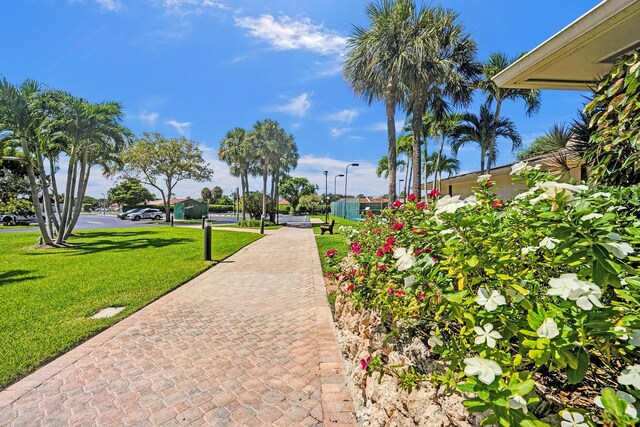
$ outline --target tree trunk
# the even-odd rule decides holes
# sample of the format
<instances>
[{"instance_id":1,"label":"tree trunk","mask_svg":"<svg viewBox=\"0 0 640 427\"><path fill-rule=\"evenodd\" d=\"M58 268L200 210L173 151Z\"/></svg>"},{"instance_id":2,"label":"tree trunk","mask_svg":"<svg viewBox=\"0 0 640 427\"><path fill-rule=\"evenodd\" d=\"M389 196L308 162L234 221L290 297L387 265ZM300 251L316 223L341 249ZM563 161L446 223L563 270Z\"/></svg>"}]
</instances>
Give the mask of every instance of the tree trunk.
<instances>
[{"instance_id":1,"label":"tree trunk","mask_svg":"<svg viewBox=\"0 0 640 427\"><path fill-rule=\"evenodd\" d=\"M55 213L52 219L57 230L59 230L59 224L61 208L57 183L57 180L55 176L55 167L53 159L49 156L49 162L51 174L51 181L54 199L55 207Z\"/></svg>"},{"instance_id":2,"label":"tree trunk","mask_svg":"<svg viewBox=\"0 0 640 427\"><path fill-rule=\"evenodd\" d=\"M72 184L74 172L74 165L76 162L76 150L75 146L71 148L71 153L69 157L69 164L67 172L67 180L65 188L65 192L64 196L62 213L60 215L60 222L58 232L58 236L63 235L66 229L67 220L69 207L70 202L72 198L71 193L72 189Z\"/></svg>"},{"instance_id":3,"label":"tree trunk","mask_svg":"<svg viewBox=\"0 0 640 427\"><path fill-rule=\"evenodd\" d=\"M67 225L67 229L63 238L64 243L70 237L76 225L82 210L82 204L85 196L91 169L91 165L88 164L86 152L82 161L80 176L78 182L78 187L77 196L75 202L75 206L72 214L70 223Z\"/></svg>"},{"instance_id":4,"label":"tree trunk","mask_svg":"<svg viewBox=\"0 0 640 427\"><path fill-rule=\"evenodd\" d=\"M40 178L42 191L42 197L46 218L45 223L49 234L53 239L54 233L52 219L51 198L48 189L48 182L46 172L44 168L44 159L41 155L40 151L36 147L36 157L40 162L38 165L38 170Z\"/></svg>"},{"instance_id":5,"label":"tree trunk","mask_svg":"<svg viewBox=\"0 0 640 427\"><path fill-rule=\"evenodd\" d=\"M47 230L46 225L42 217L42 210L38 195L38 188L34 169L31 158L31 153L25 140L21 138L21 143L24 156L27 160L26 165L28 178L31 191L32 201L34 208L37 223L43 239L43 243L51 246L55 246L53 241Z\"/></svg>"},{"instance_id":6,"label":"tree trunk","mask_svg":"<svg viewBox=\"0 0 640 427\"><path fill-rule=\"evenodd\" d=\"M242 197L242 216L243 220L246 220L246 193L248 193L248 178L245 173L241 173L241 177Z\"/></svg>"},{"instance_id":7,"label":"tree trunk","mask_svg":"<svg viewBox=\"0 0 640 427\"><path fill-rule=\"evenodd\" d=\"M445 136L444 131L441 135L441 142L436 162L435 170L434 175L434 184L433 188L436 189L436 188L440 189L440 181L439 183L438 180L439 174L441 178L440 169L440 164L443 150L445 142ZM438 182L437 187L436 182Z\"/></svg>"},{"instance_id":8,"label":"tree trunk","mask_svg":"<svg viewBox=\"0 0 640 427\"><path fill-rule=\"evenodd\" d=\"M268 170L268 163L265 158L265 163L263 171L263 193L262 214L262 218L266 220L267 210L267 192Z\"/></svg>"},{"instance_id":9,"label":"tree trunk","mask_svg":"<svg viewBox=\"0 0 640 427\"><path fill-rule=\"evenodd\" d=\"M485 149L481 147L480 151L481 153L481 175L484 174L485 168Z\"/></svg>"},{"instance_id":10,"label":"tree trunk","mask_svg":"<svg viewBox=\"0 0 640 427\"><path fill-rule=\"evenodd\" d=\"M170 179L166 181L167 188L167 192L166 195L162 193L163 198L165 207L165 222L170 222L171 220L171 208L170 203L172 190L171 179Z\"/></svg>"},{"instance_id":11,"label":"tree trunk","mask_svg":"<svg viewBox=\"0 0 640 427\"><path fill-rule=\"evenodd\" d=\"M491 137L490 144L488 148L488 159L486 167L487 175L491 170L491 166L494 162L496 138L496 125L500 117L501 101L497 99L496 104L496 109L494 117L494 122L491 133Z\"/></svg>"},{"instance_id":12,"label":"tree trunk","mask_svg":"<svg viewBox=\"0 0 640 427\"><path fill-rule=\"evenodd\" d=\"M397 84L393 76L389 81L387 86L386 107L388 142L388 171L389 175L388 180L388 190L389 196L388 205L390 208L396 197L396 140L395 117L395 111L397 100ZM345 201L345 209L346 207L346 199Z\"/></svg>"},{"instance_id":13,"label":"tree trunk","mask_svg":"<svg viewBox=\"0 0 640 427\"><path fill-rule=\"evenodd\" d=\"M413 136L412 153L412 165L413 163L411 192L419 198L420 198L421 194L421 137L422 127L423 107L424 104L422 95L417 95L416 99L413 106L412 129Z\"/></svg>"}]
</instances>

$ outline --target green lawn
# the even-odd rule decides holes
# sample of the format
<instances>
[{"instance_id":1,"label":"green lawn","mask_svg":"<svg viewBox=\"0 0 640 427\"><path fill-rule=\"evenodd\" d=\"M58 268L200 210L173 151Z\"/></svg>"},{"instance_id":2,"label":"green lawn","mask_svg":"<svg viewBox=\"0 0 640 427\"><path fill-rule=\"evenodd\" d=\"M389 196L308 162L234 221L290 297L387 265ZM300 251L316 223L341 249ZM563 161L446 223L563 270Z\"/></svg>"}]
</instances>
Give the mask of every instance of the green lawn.
<instances>
[{"instance_id":1,"label":"green lawn","mask_svg":"<svg viewBox=\"0 0 640 427\"><path fill-rule=\"evenodd\" d=\"M137 228L81 231L70 242L75 247L62 249L30 249L38 235L34 233L0 233L0 389L170 291L246 245L260 238L260 234L217 230L212 232L214 262L203 262L202 230L197 229L162 227ZM113 318L97 320L86 318L107 306L126 306L125 310Z\"/></svg>"}]
</instances>

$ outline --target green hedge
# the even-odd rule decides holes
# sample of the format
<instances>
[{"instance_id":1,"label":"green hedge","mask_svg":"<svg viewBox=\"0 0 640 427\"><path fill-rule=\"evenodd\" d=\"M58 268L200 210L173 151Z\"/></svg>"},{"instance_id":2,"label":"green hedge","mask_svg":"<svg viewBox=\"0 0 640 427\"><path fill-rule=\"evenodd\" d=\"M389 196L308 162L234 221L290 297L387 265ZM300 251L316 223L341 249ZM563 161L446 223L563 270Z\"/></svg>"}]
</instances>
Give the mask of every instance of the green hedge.
<instances>
[{"instance_id":1,"label":"green hedge","mask_svg":"<svg viewBox=\"0 0 640 427\"><path fill-rule=\"evenodd\" d=\"M251 220L242 220L238 222L238 226L241 227L252 228L261 226L260 225L260 220L253 219ZM273 222L269 221L265 221L264 225L267 226L271 226L275 225Z\"/></svg>"},{"instance_id":2,"label":"green hedge","mask_svg":"<svg viewBox=\"0 0 640 427\"><path fill-rule=\"evenodd\" d=\"M222 213L233 212L234 210L234 206L232 205L209 205L209 213Z\"/></svg>"}]
</instances>

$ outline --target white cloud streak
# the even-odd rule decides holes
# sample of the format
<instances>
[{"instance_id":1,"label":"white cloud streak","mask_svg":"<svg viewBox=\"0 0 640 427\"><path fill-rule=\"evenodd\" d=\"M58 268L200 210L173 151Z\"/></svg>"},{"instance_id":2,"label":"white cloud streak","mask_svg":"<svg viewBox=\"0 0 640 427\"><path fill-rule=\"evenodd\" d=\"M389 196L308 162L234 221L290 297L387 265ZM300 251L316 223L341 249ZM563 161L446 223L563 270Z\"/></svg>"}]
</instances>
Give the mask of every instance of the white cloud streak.
<instances>
[{"instance_id":1,"label":"white cloud streak","mask_svg":"<svg viewBox=\"0 0 640 427\"><path fill-rule=\"evenodd\" d=\"M299 117L304 117L311 107L312 103L309 94L305 92L298 96L293 98L288 102L282 105L274 107L274 111L280 112L294 116Z\"/></svg>"},{"instance_id":2,"label":"white cloud streak","mask_svg":"<svg viewBox=\"0 0 640 427\"><path fill-rule=\"evenodd\" d=\"M328 30L322 25L314 24L308 17L297 20L284 15L277 18L268 14L264 14L258 17L244 17L236 18L236 25L247 30L251 36L258 38L268 43L276 50L304 50L323 55L330 55L341 54L345 48L346 38L332 31Z\"/></svg>"},{"instance_id":3,"label":"white cloud streak","mask_svg":"<svg viewBox=\"0 0 640 427\"><path fill-rule=\"evenodd\" d=\"M354 119L358 117L359 111L355 108L350 109L344 109L326 116L326 119L332 121L336 121L345 123L350 124Z\"/></svg>"},{"instance_id":4,"label":"white cloud streak","mask_svg":"<svg viewBox=\"0 0 640 427\"><path fill-rule=\"evenodd\" d=\"M138 118L143 122L150 126L154 124L159 116L159 113L155 112L149 112L143 111L139 114Z\"/></svg>"},{"instance_id":5,"label":"white cloud streak","mask_svg":"<svg viewBox=\"0 0 640 427\"><path fill-rule=\"evenodd\" d=\"M95 0L98 5L100 6L101 10L109 12L117 12L122 10L125 9L125 5L119 0Z\"/></svg>"},{"instance_id":6,"label":"white cloud streak","mask_svg":"<svg viewBox=\"0 0 640 427\"><path fill-rule=\"evenodd\" d=\"M166 123L174 128L180 135L188 137L189 135L189 128L191 124L190 122L179 122L175 120L171 119L172 120L167 120Z\"/></svg>"},{"instance_id":7,"label":"white cloud streak","mask_svg":"<svg viewBox=\"0 0 640 427\"><path fill-rule=\"evenodd\" d=\"M334 127L330 129L330 134L333 139L334 139L338 138L350 130L350 128L338 128Z\"/></svg>"}]
</instances>

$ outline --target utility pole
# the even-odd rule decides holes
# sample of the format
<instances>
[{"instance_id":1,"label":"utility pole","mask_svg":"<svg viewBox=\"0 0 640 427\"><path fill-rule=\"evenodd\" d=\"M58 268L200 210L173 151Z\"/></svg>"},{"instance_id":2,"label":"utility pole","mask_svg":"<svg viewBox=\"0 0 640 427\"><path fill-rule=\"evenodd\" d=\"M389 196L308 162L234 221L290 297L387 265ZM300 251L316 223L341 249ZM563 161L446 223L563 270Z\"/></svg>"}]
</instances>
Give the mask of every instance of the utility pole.
<instances>
[{"instance_id":1,"label":"utility pole","mask_svg":"<svg viewBox=\"0 0 640 427\"><path fill-rule=\"evenodd\" d=\"M326 171L323 172L325 176L325 190L324 201L325 219L325 223L328 223L328 175L328 171L324 170Z\"/></svg>"}]
</instances>

